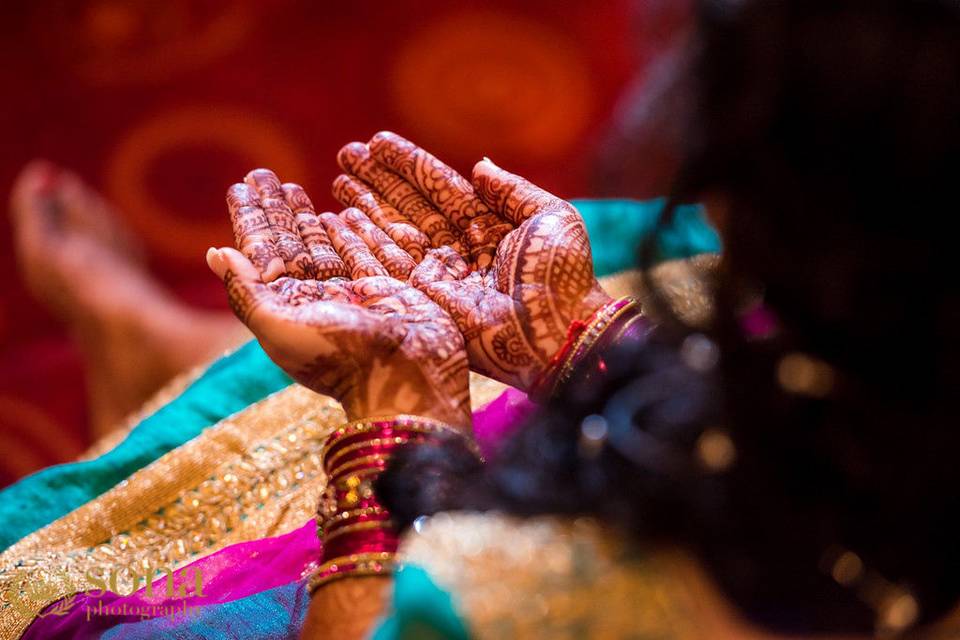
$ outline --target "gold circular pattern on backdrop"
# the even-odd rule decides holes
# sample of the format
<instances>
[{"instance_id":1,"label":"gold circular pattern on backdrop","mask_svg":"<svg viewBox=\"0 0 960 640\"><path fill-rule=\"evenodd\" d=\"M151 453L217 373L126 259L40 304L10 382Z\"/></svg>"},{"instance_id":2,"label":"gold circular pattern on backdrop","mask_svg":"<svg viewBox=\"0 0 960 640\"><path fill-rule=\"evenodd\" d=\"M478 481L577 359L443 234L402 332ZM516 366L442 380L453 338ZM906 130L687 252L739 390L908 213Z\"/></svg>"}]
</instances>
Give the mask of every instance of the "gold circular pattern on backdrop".
<instances>
[{"instance_id":1,"label":"gold circular pattern on backdrop","mask_svg":"<svg viewBox=\"0 0 960 640\"><path fill-rule=\"evenodd\" d=\"M35 37L56 60L90 83L105 85L147 84L165 80L180 73L201 67L238 49L255 27L257 9L250 0L220 0L200 3L187 0L144 0L133 2L122 0L91 0L80 3L62 1L40 3L33 16L32 30Z\"/></svg>"},{"instance_id":2,"label":"gold circular pattern on backdrop","mask_svg":"<svg viewBox=\"0 0 960 640\"><path fill-rule=\"evenodd\" d=\"M477 152L543 159L559 156L575 143L590 119L592 89L589 70L576 42L561 31L518 14L488 11L477 11L443 16L412 36L398 53L391 80L395 103L416 136L427 146L433 145L472 158Z\"/></svg>"},{"instance_id":3,"label":"gold circular pattern on backdrop","mask_svg":"<svg viewBox=\"0 0 960 640\"><path fill-rule=\"evenodd\" d=\"M264 117L226 107L203 106L182 108L159 114L134 127L118 144L108 158L104 172L109 196L133 228L155 252L165 257L186 262L201 260L207 248L224 242L229 226L226 204L222 208L222 216L189 219L191 201L185 200L185 211L176 211L158 200L151 188L151 169L165 155L178 150L203 147L235 154L249 159L248 167L268 166L286 179L303 179L304 163L298 149L278 127ZM208 187L224 194L229 185L225 183ZM242 174L233 179L242 180Z\"/></svg>"}]
</instances>

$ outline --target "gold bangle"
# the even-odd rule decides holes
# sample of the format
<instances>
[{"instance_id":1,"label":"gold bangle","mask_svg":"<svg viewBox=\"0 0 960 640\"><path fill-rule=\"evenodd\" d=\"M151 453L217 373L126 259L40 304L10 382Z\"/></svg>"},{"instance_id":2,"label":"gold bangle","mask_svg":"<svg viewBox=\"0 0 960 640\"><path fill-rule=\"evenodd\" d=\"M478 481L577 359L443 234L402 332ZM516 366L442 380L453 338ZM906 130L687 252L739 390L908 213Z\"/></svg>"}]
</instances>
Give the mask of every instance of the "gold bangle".
<instances>
[{"instance_id":1,"label":"gold bangle","mask_svg":"<svg viewBox=\"0 0 960 640\"><path fill-rule=\"evenodd\" d=\"M351 461L344 464L327 474L328 481L332 481L344 473L359 467L369 466L374 469L374 464L379 463L387 464L389 457L383 453L378 453L362 457ZM381 466L377 466L378 470L383 468Z\"/></svg>"},{"instance_id":2,"label":"gold bangle","mask_svg":"<svg viewBox=\"0 0 960 640\"><path fill-rule=\"evenodd\" d=\"M391 524L389 520L375 520L371 521L367 521L346 525L336 529L331 532L325 526L323 540L325 544L336 538L348 533L390 528Z\"/></svg>"},{"instance_id":3,"label":"gold bangle","mask_svg":"<svg viewBox=\"0 0 960 640\"><path fill-rule=\"evenodd\" d=\"M321 454L323 467L325 469L333 465L344 456L355 451L365 448L392 444L398 446L409 442L411 438L399 435L383 438L375 438L354 443L346 446L336 452L333 456L328 459L324 458L326 451Z\"/></svg>"},{"instance_id":4,"label":"gold bangle","mask_svg":"<svg viewBox=\"0 0 960 640\"><path fill-rule=\"evenodd\" d=\"M385 513L385 510L379 506L374 506L357 509L341 511L327 518L331 523L335 523L339 521L347 520L354 517L360 517L370 515L379 515Z\"/></svg>"},{"instance_id":5,"label":"gold bangle","mask_svg":"<svg viewBox=\"0 0 960 640\"><path fill-rule=\"evenodd\" d=\"M379 418L367 418L350 422L342 426L330 434L324 447L324 451L328 450L342 438L381 429L385 426L406 431L427 432L450 431L460 433L456 429L437 420L402 414L397 416Z\"/></svg>"},{"instance_id":6,"label":"gold bangle","mask_svg":"<svg viewBox=\"0 0 960 640\"><path fill-rule=\"evenodd\" d=\"M321 565L311 575L308 582L308 593L312 596L318 588L334 580L349 577L358 577L382 575L393 571L395 564L395 552L370 552L336 558Z\"/></svg>"}]
</instances>

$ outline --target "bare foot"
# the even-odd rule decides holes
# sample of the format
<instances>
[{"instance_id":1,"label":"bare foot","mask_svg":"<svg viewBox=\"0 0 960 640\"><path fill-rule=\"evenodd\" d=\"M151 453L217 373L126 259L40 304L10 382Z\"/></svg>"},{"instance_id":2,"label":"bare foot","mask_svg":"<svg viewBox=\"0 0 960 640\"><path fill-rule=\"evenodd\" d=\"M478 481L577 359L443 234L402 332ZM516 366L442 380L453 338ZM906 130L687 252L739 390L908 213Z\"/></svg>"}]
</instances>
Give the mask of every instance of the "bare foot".
<instances>
[{"instance_id":1,"label":"bare foot","mask_svg":"<svg viewBox=\"0 0 960 640\"><path fill-rule=\"evenodd\" d=\"M84 355L94 437L99 437L121 424L124 417L137 408L153 393L175 375L198 364L242 339L243 329L230 314L194 310L176 299L144 269L137 240L128 232L109 203L72 173L38 160L25 168L14 184L11 206L19 268L30 292L67 324Z\"/></svg>"}]
</instances>

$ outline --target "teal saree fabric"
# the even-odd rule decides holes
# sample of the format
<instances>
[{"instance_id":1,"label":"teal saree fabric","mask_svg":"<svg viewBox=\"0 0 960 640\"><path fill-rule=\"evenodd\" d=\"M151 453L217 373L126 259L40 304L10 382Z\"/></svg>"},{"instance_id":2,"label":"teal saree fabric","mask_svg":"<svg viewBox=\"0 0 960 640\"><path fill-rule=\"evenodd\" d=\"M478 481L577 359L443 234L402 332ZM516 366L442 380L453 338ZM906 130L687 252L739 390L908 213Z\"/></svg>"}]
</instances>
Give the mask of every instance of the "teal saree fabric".
<instances>
[{"instance_id":1,"label":"teal saree fabric","mask_svg":"<svg viewBox=\"0 0 960 640\"><path fill-rule=\"evenodd\" d=\"M270 361L256 342L250 342L231 354L217 360L196 380L176 398L139 423L118 446L94 460L52 466L31 475L0 492L0 547L5 549L22 537L48 524L103 493L133 473L196 436L204 429L291 383L290 379Z\"/></svg>"},{"instance_id":2,"label":"teal saree fabric","mask_svg":"<svg viewBox=\"0 0 960 640\"><path fill-rule=\"evenodd\" d=\"M30 475L0 492L0 521L6 525L0 529L0 550L95 498L138 470L191 439L208 427L290 384L290 379L269 360L256 342L250 342L235 352L216 361L178 397L139 423L117 447L94 460L53 466ZM591 242L596 273L598 277L631 268L636 264L635 248L656 226L665 201L661 199L641 202L626 200L574 200L584 217ZM699 206L684 206L677 210L671 225L659 232L657 256L662 259L680 258L720 250L719 238L706 222Z\"/></svg>"},{"instance_id":3,"label":"teal saree fabric","mask_svg":"<svg viewBox=\"0 0 960 640\"><path fill-rule=\"evenodd\" d=\"M466 624L457 613L450 594L438 587L423 568L413 565L408 565L400 568L395 575L394 590L391 614L376 627L370 640L424 640L428 639L467 640L470 636Z\"/></svg>"},{"instance_id":4,"label":"teal saree fabric","mask_svg":"<svg viewBox=\"0 0 960 640\"><path fill-rule=\"evenodd\" d=\"M117 626L98 636L101 640L152 640L156 638L171 640L217 640L298 638L309 606L309 596L305 581L288 584L243 598L215 606L199 608L188 624L172 624L165 618L158 618Z\"/></svg>"}]
</instances>

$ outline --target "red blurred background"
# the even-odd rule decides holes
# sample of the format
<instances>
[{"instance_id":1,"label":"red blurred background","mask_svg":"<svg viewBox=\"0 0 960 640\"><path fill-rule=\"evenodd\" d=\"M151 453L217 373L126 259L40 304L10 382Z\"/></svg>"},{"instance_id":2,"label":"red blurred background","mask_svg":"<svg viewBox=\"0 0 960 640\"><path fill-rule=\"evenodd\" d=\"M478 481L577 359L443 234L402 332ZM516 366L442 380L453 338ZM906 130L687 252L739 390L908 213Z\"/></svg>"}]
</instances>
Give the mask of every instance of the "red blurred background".
<instances>
[{"instance_id":1,"label":"red blurred background","mask_svg":"<svg viewBox=\"0 0 960 640\"><path fill-rule=\"evenodd\" d=\"M8 3L0 10L5 97L1 111L4 153L0 159L0 192L6 195L17 172L31 158L42 157L74 169L108 196L146 243L152 271L186 301L207 307L226 308L221 284L205 269L205 248L232 241L222 198L226 187L256 166L267 166L307 187L318 207L334 207L328 186L336 174L335 153L344 142L367 139L378 129L391 129L412 138L463 170L484 155L566 197L591 195L591 160L621 97L663 41L668 22L644 22L653 4L660 11L667 2L523 0L463 3L404 0L366 3L151 0L36 0L29 3ZM0 226L0 258L5 276L0 282L0 486L44 465L71 460L89 444L80 355L57 322L25 292L17 275L7 215Z\"/></svg>"}]
</instances>

